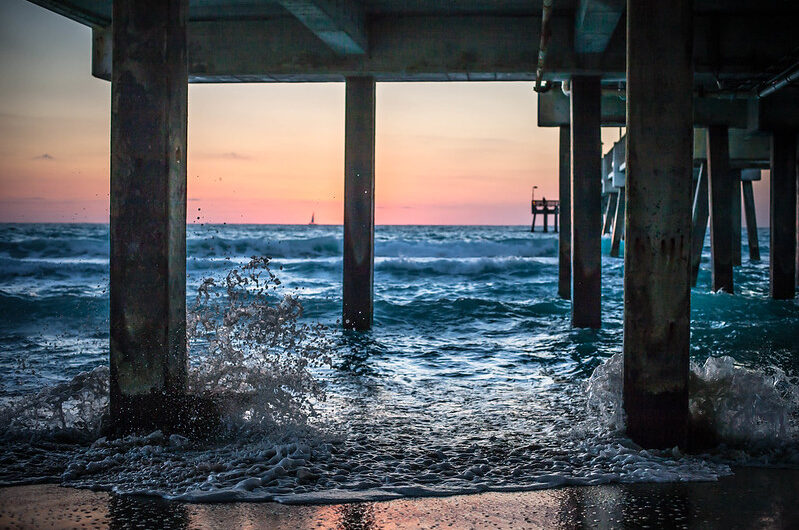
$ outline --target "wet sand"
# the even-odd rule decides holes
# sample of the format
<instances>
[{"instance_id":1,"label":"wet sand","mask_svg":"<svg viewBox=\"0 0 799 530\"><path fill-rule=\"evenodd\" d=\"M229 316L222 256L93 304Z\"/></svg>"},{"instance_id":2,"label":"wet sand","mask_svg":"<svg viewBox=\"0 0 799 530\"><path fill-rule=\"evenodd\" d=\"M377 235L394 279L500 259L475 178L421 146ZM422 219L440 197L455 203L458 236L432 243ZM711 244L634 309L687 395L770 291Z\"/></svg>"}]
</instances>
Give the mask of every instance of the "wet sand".
<instances>
[{"instance_id":1,"label":"wet sand","mask_svg":"<svg viewBox=\"0 0 799 530\"><path fill-rule=\"evenodd\" d=\"M291 506L274 503L185 504L166 502L158 499L122 496L50 485L37 485L0 488L0 528L63 528L256 529L330 528L350 530L424 528L670 528L799 528L799 470L739 468L734 475L713 483L621 484L584 487L573 487L517 493L491 493L440 498L424 498L348 504Z\"/></svg>"}]
</instances>

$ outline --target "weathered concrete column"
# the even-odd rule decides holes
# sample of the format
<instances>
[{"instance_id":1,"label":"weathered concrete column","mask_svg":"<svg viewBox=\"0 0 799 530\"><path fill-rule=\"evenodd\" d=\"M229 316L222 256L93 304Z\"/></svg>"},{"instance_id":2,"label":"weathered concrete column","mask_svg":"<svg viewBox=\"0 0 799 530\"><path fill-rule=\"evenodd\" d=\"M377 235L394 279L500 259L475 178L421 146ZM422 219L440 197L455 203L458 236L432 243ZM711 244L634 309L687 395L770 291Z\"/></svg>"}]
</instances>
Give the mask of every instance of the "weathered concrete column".
<instances>
[{"instance_id":1,"label":"weathered concrete column","mask_svg":"<svg viewBox=\"0 0 799 530\"><path fill-rule=\"evenodd\" d=\"M692 224L691 265L691 272L692 286L696 286L701 260L701 256L704 244L709 215L708 198L708 180L707 173L705 169L706 165L703 162L700 167L696 189L693 201Z\"/></svg>"},{"instance_id":2,"label":"weathered concrete column","mask_svg":"<svg viewBox=\"0 0 799 530\"><path fill-rule=\"evenodd\" d=\"M758 238L755 205L753 194L752 181L742 181L742 187L745 216L749 250L749 257L750 261L760 261L759 243Z\"/></svg>"},{"instance_id":3,"label":"weathered concrete column","mask_svg":"<svg viewBox=\"0 0 799 530\"><path fill-rule=\"evenodd\" d=\"M711 252L711 265L712 278L711 289L715 292L720 290L730 293L734 293L733 278L732 239L732 208L733 200L732 196L733 180L729 165L729 149L728 130L726 126L710 126L707 132L707 148L710 198Z\"/></svg>"},{"instance_id":4,"label":"weathered concrete column","mask_svg":"<svg viewBox=\"0 0 799 530\"><path fill-rule=\"evenodd\" d=\"M739 266L742 264L741 257L741 234L742 230L741 217L741 193L742 185L740 168L731 170L732 190L732 209L731 213L732 219L732 260L733 266Z\"/></svg>"},{"instance_id":5,"label":"weathered concrete column","mask_svg":"<svg viewBox=\"0 0 799 530\"><path fill-rule=\"evenodd\" d=\"M604 216L602 232L603 236L605 234L611 233L616 212L617 208L617 202L619 195L618 191L617 193L612 192L608 194L608 201L606 211Z\"/></svg>"},{"instance_id":6,"label":"weathered concrete column","mask_svg":"<svg viewBox=\"0 0 799 530\"><path fill-rule=\"evenodd\" d=\"M347 77L346 81L345 128L344 246L343 263L343 324L345 328L364 330L371 329L373 317L374 228L375 196L375 81L373 77Z\"/></svg>"},{"instance_id":7,"label":"weathered concrete column","mask_svg":"<svg viewBox=\"0 0 799 530\"><path fill-rule=\"evenodd\" d=\"M558 293L561 298L569 300L571 296L571 239L570 160L570 126L560 126L559 147L559 191L560 207L559 212L560 222L559 245L559 282Z\"/></svg>"},{"instance_id":8,"label":"weathered concrete column","mask_svg":"<svg viewBox=\"0 0 799 530\"><path fill-rule=\"evenodd\" d=\"M573 207L571 219L572 245L572 325L576 327L600 328L601 322L601 166L602 162L600 132L600 77L581 76L571 79L571 194Z\"/></svg>"},{"instance_id":9,"label":"weathered concrete column","mask_svg":"<svg viewBox=\"0 0 799 530\"><path fill-rule=\"evenodd\" d=\"M619 188L616 211L614 213L613 229L612 236L610 254L611 257L619 257L620 253L620 243L624 235L625 223L625 217L626 195L625 188Z\"/></svg>"},{"instance_id":10,"label":"weathered concrete column","mask_svg":"<svg viewBox=\"0 0 799 530\"><path fill-rule=\"evenodd\" d=\"M795 295L796 256L797 246L796 232L797 184L797 136L795 132L773 132L772 137L771 157L770 210L770 294L773 299L792 299Z\"/></svg>"},{"instance_id":11,"label":"weathered concrete column","mask_svg":"<svg viewBox=\"0 0 799 530\"><path fill-rule=\"evenodd\" d=\"M186 23L187 0L115 0L113 4L113 61L111 127L110 240L110 407L112 421L116 430L145 429L155 426L169 428L180 422L187 382L186 311L186 184L187 94Z\"/></svg>"},{"instance_id":12,"label":"weathered concrete column","mask_svg":"<svg viewBox=\"0 0 799 530\"><path fill-rule=\"evenodd\" d=\"M627 417L627 434L644 447L667 447L686 444L688 429L688 388L690 320L690 275L692 162L692 93L693 85L692 50L692 0L675 0L668 2L651 2L647 0L627 0L627 77L626 230L624 290L624 406Z\"/></svg>"}]
</instances>

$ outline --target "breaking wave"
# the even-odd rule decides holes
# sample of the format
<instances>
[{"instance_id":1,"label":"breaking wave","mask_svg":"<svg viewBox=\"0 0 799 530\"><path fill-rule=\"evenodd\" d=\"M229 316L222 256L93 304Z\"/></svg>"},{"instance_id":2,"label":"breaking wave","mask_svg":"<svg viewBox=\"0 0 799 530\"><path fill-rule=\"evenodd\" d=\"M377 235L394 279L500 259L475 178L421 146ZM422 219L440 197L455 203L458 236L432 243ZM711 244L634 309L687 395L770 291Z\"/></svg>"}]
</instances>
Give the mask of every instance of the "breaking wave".
<instances>
[{"instance_id":1,"label":"breaking wave","mask_svg":"<svg viewBox=\"0 0 799 530\"><path fill-rule=\"evenodd\" d=\"M754 455L761 451L785 449L792 453L788 458L789 462L799 464L799 378L789 376L774 366L766 370L756 370L742 366L729 356L708 357L703 363L692 361L690 365L689 392L689 409L693 424L707 427L721 444L751 451ZM598 367L585 384L589 407L611 431L622 432L625 428L625 418L623 410L623 354L618 352Z\"/></svg>"}]
</instances>

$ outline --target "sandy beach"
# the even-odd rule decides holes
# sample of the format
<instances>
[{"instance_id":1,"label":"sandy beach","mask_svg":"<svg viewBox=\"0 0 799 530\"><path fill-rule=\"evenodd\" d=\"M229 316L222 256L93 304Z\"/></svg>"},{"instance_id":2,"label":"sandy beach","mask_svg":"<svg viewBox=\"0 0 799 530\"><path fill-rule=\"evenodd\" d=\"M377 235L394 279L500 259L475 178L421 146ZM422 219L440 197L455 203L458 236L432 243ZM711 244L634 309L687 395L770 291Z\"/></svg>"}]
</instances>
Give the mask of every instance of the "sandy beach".
<instances>
[{"instance_id":1,"label":"sandy beach","mask_svg":"<svg viewBox=\"0 0 799 530\"><path fill-rule=\"evenodd\" d=\"M414 498L380 502L322 505L287 505L271 503L181 504L150 498L119 496L107 493L45 485L0 488L0 528L54 528L265 529L318 529L495 528L521 529L530 528L786 528L799 528L797 496L799 489L799 471L749 468L738 468L734 476L706 483L620 484L586 487L573 487L525 492L495 493L437 498Z\"/></svg>"}]
</instances>

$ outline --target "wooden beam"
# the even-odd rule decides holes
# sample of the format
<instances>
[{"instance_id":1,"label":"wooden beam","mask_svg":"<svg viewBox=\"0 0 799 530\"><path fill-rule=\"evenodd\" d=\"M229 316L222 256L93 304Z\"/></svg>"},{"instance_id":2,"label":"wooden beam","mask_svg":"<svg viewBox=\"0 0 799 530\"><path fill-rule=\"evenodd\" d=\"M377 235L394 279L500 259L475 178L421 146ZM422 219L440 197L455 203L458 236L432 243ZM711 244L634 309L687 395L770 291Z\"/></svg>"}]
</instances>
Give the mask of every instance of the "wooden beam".
<instances>
[{"instance_id":1,"label":"wooden beam","mask_svg":"<svg viewBox=\"0 0 799 530\"><path fill-rule=\"evenodd\" d=\"M281 5L309 29L331 49L340 54L365 54L368 50L368 42L365 21L366 17L363 5L355 0L277 0Z\"/></svg>"},{"instance_id":2,"label":"wooden beam","mask_svg":"<svg viewBox=\"0 0 799 530\"><path fill-rule=\"evenodd\" d=\"M576 13L574 37L575 52L579 54L599 54L605 51L611 38L617 27L626 6L625 0L580 0Z\"/></svg>"}]
</instances>

